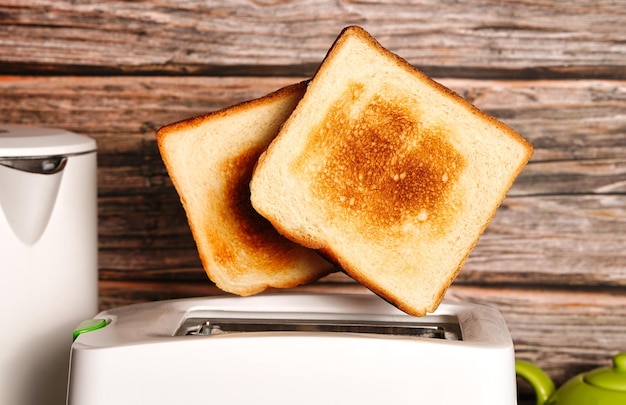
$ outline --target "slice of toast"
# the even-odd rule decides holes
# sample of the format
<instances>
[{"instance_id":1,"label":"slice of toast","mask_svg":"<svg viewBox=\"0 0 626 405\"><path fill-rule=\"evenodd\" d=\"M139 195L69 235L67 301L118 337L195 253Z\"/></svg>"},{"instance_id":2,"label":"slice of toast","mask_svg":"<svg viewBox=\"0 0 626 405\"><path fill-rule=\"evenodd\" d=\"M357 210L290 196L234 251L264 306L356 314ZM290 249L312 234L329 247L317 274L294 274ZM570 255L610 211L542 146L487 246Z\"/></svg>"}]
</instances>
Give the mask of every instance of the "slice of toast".
<instances>
[{"instance_id":1,"label":"slice of toast","mask_svg":"<svg viewBox=\"0 0 626 405\"><path fill-rule=\"evenodd\" d=\"M253 207L273 224L281 233L297 243L320 251L352 277L405 312L418 316L434 311L499 207L512 183L532 155L532 146L509 127L487 115L384 48L360 27L347 27L339 36L310 83L304 96L277 136L260 158L250 183Z\"/></svg>"},{"instance_id":2,"label":"slice of toast","mask_svg":"<svg viewBox=\"0 0 626 405\"><path fill-rule=\"evenodd\" d=\"M237 105L212 113L175 123L161 128L157 134L158 147L169 175L181 199L204 268L209 278L222 290L242 296L258 293L270 287L287 288L313 281L333 271L334 267L316 252L298 245L279 235L270 223L253 210L249 198L249 180L259 155L276 135L281 125L290 114L306 89L304 82L277 91L264 97Z\"/></svg>"}]
</instances>

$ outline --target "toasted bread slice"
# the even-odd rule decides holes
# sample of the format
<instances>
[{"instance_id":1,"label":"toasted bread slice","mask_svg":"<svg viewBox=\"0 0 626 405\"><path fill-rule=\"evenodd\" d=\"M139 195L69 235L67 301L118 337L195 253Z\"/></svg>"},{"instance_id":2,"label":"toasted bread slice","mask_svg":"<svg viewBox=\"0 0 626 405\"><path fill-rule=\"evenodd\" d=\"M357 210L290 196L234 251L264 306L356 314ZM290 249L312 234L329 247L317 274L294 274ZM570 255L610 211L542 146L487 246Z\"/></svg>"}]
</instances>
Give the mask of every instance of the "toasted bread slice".
<instances>
[{"instance_id":1,"label":"toasted bread slice","mask_svg":"<svg viewBox=\"0 0 626 405\"><path fill-rule=\"evenodd\" d=\"M280 90L259 99L239 104L213 113L168 125L159 130L157 136L158 146L169 175L181 199L202 263L209 278L222 290L239 295L252 295L270 287L286 288L313 281L333 270L333 266L314 251L297 245L278 234L270 223L252 209L249 198L249 179L258 157L274 137L305 91L307 84L303 82Z\"/></svg>"},{"instance_id":2,"label":"toasted bread slice","mask_svg":"<svg viewBox=\"0 0 626 405\"><path fill-rule=\"evenodd\" d=\"M339 36L312 80L304 96L275 139L260 158L251 181L252 206L273 224L281 233L297 243L321 251L355 279L405 312L419 316L435 310L501 203L516 177L531 157L533 147L513 130L473 106L384 48L360 27L348 27Z\"/></svg>"}]
</instances>

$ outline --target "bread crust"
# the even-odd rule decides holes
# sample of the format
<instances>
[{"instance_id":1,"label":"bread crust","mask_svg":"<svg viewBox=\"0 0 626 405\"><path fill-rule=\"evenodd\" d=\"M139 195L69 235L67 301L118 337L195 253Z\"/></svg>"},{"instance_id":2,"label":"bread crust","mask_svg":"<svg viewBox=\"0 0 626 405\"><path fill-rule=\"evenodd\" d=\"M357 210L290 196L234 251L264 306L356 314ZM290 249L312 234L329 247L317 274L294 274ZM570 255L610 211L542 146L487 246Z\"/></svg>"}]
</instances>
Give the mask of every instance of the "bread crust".
<instances>
[{"instance_id":1,"label":"bread crust","mask_svg":"<svg viewBox=\"0 0 626 405\"><path fill-rule=\"evenodd\" d=\"M303 98L259 161L251 182L252 202L255 209L268 219L281 234L302 245L319 250L356 280L407 313L420 316L435 310L493 217L515 179L532 155L532 145L508 126L481 111L458 95L430 78L401 58L385 49L362 28L353 26L343 30L313 78Z\"/></svg>"},{"instance_id":2,"label":"bread crust","mask_svg":"<svg viewBox=\"0 0 626 405\"><path fill-rule=\"evenodd\" d=\"M164 164L179 195L204 268L209 278L222 290L239 295L252 295L269 288L289 288L313 281L335 270L331 264L321 258L316 252L298 245L280 235L269 222L257 213L250 204L248 183L258 157L272 139L306 89L306 81L278 90L261 98L237 104L224 109L170 124L160 129L157 134L157 142Z\"/></svg>"}]
</instances>

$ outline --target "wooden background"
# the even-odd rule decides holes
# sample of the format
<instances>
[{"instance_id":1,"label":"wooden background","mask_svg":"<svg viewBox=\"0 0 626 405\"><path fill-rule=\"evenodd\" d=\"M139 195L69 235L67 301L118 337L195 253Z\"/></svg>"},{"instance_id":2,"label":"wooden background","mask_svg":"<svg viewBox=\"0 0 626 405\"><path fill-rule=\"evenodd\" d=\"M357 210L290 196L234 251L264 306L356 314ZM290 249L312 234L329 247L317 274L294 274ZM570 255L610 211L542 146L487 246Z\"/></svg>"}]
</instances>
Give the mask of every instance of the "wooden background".
<instances>
[{"instance_id":1,"label":"wooden background","mask_svg":"<svg viewBox=\"0 0 626 405\"><path fill-rule=\"evenodd\" d=\"M178 197L164 169L155 142L155 131L163 125L259 96L312 75L341 29L350 24L362 25L385 46L524 135L537 149L447 295L448 299L486 303L498 307L509 325L519 358L537 362L559 385L575 374L610 363L610 356L626 349L626 1L574 0L563 2L544 0L392 1L292 1L268 0L219 2L215 1L45 1L0 0L0 119L1 123L60 127L96 138L98 146L100 308L146 301L219 293L203 273ZM357 292L362 288L343 276L334 275L301 290Z\"/></svg>"}]
</instances>

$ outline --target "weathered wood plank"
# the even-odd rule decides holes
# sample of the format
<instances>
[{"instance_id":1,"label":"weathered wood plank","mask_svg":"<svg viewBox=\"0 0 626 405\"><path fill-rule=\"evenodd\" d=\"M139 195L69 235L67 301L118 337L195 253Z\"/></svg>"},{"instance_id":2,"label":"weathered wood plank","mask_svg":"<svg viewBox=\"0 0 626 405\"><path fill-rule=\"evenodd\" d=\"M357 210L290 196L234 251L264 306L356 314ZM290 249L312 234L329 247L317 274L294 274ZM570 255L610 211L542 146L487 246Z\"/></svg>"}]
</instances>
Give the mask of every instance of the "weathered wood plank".
<instances>
[{"instance_id":1,"label":"weathered wood plank","mask_svg":"<svg viewBox=\"0 0 626 405\"><path fill-rule=\"evenodd\" d=\"M582 286L587 285L626 286L626 195L607 196L561 196L526 198L508 198L503 205L470 256L458 278L460 283L573 285ZM150 279L174 278L199 281L204 278L182 209L173 202L165 206L160 204L158 196L147 197L124 198L111 214L106 211L113 208L106 198L101 198L100 219L100 253L101 277L109 279L131 278Z\"/></svg>"},{"instance_id":2,"label":"weathered wood plank","mask_svg":"<svg viewBox=\"0 0 626 405\"><path fill-rule=\"evenodd\" d=\"M134 159L144 146L150 148L154 145L145 141L153 141L156 129L165 124L225 107L232 104L260 96L284 86L305 79L284 78L273 78L151 77L106 76L100 77L51 76L0 76L0 112L4 122L43 124L65 128L90 135L98 140L101 153L116 159L131 154L129 161L136 163Z\"/></svg>"},{"instance_id":3,"label":"weathered wood plank","mask_svg":"<svg viewBox=\"0 0 626 405\"><path fill-rule=\"evenodd\" d=\"M626 282L626 194L626 81L490 81L445 79L441 81L477 105L515 127L536 145L535 155L516 182L503 206L470 257L459 278L461 283L508 283L624 286ZM99 182L100 256L101 276L105 279L200 280L204 277L182 208L161 161L155 141L155 131L161 125L259 96L297 80L290 78L121 77L26 77L0 76L0 114L5 122L62 127L95 137L99 146Z\"/></svg>"},{"instance_id":4,"label":"weathered wood plank","mask_svg":"<svg viewBox=\"0 0 626 405\"><path fill-rule=\"evenodd\" d=\"M463 268L461 279L465 282L490 283L544 284L577 286L592 285L626 286L626 205L626 195L588 196L543 196L520 198L507 198Z\"/></svg>"},{"instance_id":5,"label":"weathered wood plank","mask_svg":"<svg viewBox=\"0 0 626 405\"><path fill-rule=\"evenodd\" d=\"M561 160L575 160L600 159L604 157L619 158L626 157L626 81L595 81L591 80L577 81L470 81L447 79L440 79L440 81L483 110L493 115L509 125L529 139L535 147L533 162Z\"/></svg>"},{"instance_id":6,"label":"weathered wood plank","mask_svg":"<svg viewBox=\"0 0 626 405\"><path fill-rule=\"evenodd\" d=\"M347 25L358 24L369 30L385 46L432 74L452 77L513 78L564 77L626 78L623 67L626 63L626 10L620 2L587 0L556 2L546 0L447 2L428 0L390 3L371 1L280 1L264 2L240 0L228 2L120 2L106 1L97 3L44 0L25 2L6 0L0 3L0 71L17 73L26 71L123 72L174 72L182 74L253 75L307 75L313 72L342 28Z\"/></svg>"},{"instance_id":7,"label":"weathered wood plank","mask_svg":"<svg viewBox=\"0 0 626 405\"><path fill-rule=\"evenodd\" d=\"M147 158L155 151L153 143L155 130L160 126L177 120L204 113L261 95L305 78L284 78L145 77L74 77L70 76L40 77L0 76L0 112L4 122L18 122L54 125L92 135L100 142L101 158L110 159L118 166L126 160L134 166L140 152ZM581 160L610 158L623 159L626 153L626 81L497 81L438 79L443 83L482 109L508 124L529 139L536 147L532 162L563 160Z\"/></svg>"},{"instance_id":8,"label":"weathered wood plank","mask_svg":"<svg viewBox=\"0 0 626 405\"><path fill-rule=\"evenodd\" d=\"M626 349L626 295L616 291L606 291L590 289L568 290L509 287L497 288L466 286L454 284L447 293L446 300L453 302L471 302L493 306L501 312L508 326L515 345L517 358L532 361L544 369L559 384L579 373L598 367L608 366L613 355ZM101 281L100 287L101 293L100 305L102 309L129 304L156 300L218 295L224 294L207 282L175 283L116 281ZM318 283L291 290L275 290L268 293L282 293L292 291L308 291L322 294L330 292L356 294L367 292L362 286L352 283Z\"/></svg>"},{"instance_id":9,"label":"weathered wood plank","mask_svg":"<svg viewBox=\"0 0 626 405\"><path fill-rule=\"evenodd\" d=\"M523 173L518 178L515 186L508 195L528 195L553 194L571 195L594 194L626 194L626 158L616 158L614 159L593 159L540 162L534 162L526 167ZM622 138L624 134L616 134L616 137ZM540 149L537 153L541 153Z\"/></svg>"}]
</instances>

